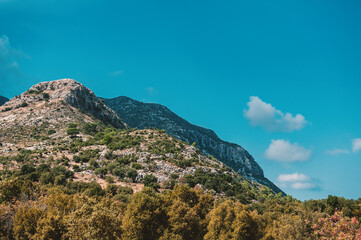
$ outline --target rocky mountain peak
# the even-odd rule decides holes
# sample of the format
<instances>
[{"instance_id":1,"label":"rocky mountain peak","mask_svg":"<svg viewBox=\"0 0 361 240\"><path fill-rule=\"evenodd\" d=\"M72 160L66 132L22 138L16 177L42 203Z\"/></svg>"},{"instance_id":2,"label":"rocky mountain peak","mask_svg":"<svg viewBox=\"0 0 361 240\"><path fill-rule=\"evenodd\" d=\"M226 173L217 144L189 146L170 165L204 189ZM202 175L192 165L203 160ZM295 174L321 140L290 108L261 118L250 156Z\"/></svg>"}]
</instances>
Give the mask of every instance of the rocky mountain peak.
<instances>
[{"instance_id":1,"label":"rocky mountain peak","mask_svg":"<svg viewBox=\"0 0 361 240\"><path fill-rule=\"evenodd\" d=\"M126 127L126 126L117 115L111 109L104 105L102 101L100 101L92 91L80 83L75 80L71 79L61 79L57 80L48 82L42 82L35 85L30 88L28 92L36 91L45 92L49 94L49 99L56 99L65 100L69 104L74 107L79 109L84 112L90 114L94 116L103 122L108 123L118 128L122 128Z\"/></svg>"},{"instance_id":2,"label":"rocky mountain peak","mask_svg":"<svg viewBox=\"0 0 361 240\"><path fill-rule=\"evenodd\" d=\"M21 138L27 133L33 134L44 128L51 129L61 130L66 132L67 125L70 123L76 123L80 124L100 121L118 128L127 128L127 126L114 111L108 107L90 90L80 83L72 79L63 79L52 81L39 83L33 86L27 91L13 98L0 107L0 130L3 134L0 133L0 139L6 133L12 133L11 137L16 139L15 135L16 131Z\"/></svg>"}]
</instances>

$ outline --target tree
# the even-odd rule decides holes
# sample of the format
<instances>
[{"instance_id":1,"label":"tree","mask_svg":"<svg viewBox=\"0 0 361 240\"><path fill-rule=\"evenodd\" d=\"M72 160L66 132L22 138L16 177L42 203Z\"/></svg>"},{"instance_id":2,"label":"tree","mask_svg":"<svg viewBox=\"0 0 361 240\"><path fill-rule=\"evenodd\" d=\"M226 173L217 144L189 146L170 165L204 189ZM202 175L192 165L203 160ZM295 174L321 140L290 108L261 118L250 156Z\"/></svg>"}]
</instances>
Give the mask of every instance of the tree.
<instances>
[{"instance_id":1,"label":"tree","mask_svg":"<svg viewBox=\"0 0 361 240\"><path fill-rule=\"evenodd\" d=\"M124 232L122 236L124 239L128 239L149 240L158 239L162 234L165 228L167 221L167 216L162 199L160 197L153 189L146 187L140 192L134 194L125 212L124 217L122 223L123 223L122 227Z\"/></svg>"},{"instance_id":2,"label":"tree","mask_svg":"<svg viewBox=\"0 0 361 240\"><path fill-rule=\"evenodd\" d=\"M166 230L161 239L203 239L206 232L207 222L206 217L213 205L213 198L209 195L205 194L201 191L197 191L185 185L176 185L173 191L169 191L165 194L164 199L168 217L168 225Z\"/></svg>"},{"instance_id":3,"label":"tree","mask_svg":"<svg viewBox=\"0 0 361 240\"><path fill-rule=\"evenodd\" d=\"M150 187L156 190L160 187L158 183L157 184L157 179L154 175L150 174L149 175L145 175L145 177L143 179L144 186Z\"/></svg>"},{"instance_id":4,"label":"tree","mask_svg":"<svg viewBox=\"0 0 361 240\"><path fill-rule=\"evenodd\" d=\"M208 216L209 222L207 229L208 231L204 239L211 240L221 239L246 240L254 240L261 239L263 234L260 221L256 213L249 213L246 209L246 207L238 202L234 202L230 200L225 201L211 211Z\"/></svg>"},{"instance_id":5,"label":"tree","mask_svg":"<svg viewBox=\"0 0 361 240\"><path fill-rule=\"evenodd\" d=\"M78 239L91 240L104 239L106 240L121 239L121 223L123 215L123 208L121 204L110 200L111 199L103 198L100 202L93 198L80 197L76 201L76 210L71 213L67 219L69 223L69 235L70 239Z\"/></svg>"},{"instance_id":6,"label":"tree","mask_svg":"<svg viewBox=\"0 0 361 240\"><path fill-rule=\"evenodd\" d=\"M45 100L49 100L50 96L48 93L43 93L43 99Z\"/></svg>"},{"instance_id":7,"label":"tree","mask_svg":"<svg viewBox=\"0 0 361 240\"><path fill-rule=\"evenodd\" d=\"M97 129L97 124L95 123L87 123L83 125L83 132L86 134L95 136L94 135L98 132Z\"/></svg>"},{"instance_id":8,"label":"tree","mask_svg":"<svg viewBox=\"0 0 361 240\"><path fill-rule=\"evenodd\" d=\"M132 179L133 183L135 181L138 175L137 170L136 170L132 168L130 168L127 172L127 177L131 179Z\"/></svg>"},{"instance_id":9,"label":"tree","mask_svg":"<svg viewBox=\"0 0 361 240\"><path fill-rule=\"evenodd\" d=\"M19 207L16 212L14 222L13 232L16 239L32 239L35 234L37 231L37 223L43 213L43 210L42 210L36 206L32 206L31 204L26 204L24 205Z\"/></svg>"},{"instance_id":10,"label":"tree","mask_svg":"<svg viewBox=\"0 0 361 240\"><path fill-rule=\"evenodd\" d=\"M344 217L342 212L336 211L333 215L326 218L320 218L314 226L314 230L317 237L322 240L331 239L361 239L361 226L357 219L355 218Z\"/></svg>"},{"instance_id":11,"label":"tree","mask_svg":"<svg viewBox=\"0 0 361 240\"><path fill-rule=\"evenodd\" d=\"M67 134L70 135L71 138L75 138L80 131L77 127L77 124L73 123L70 123L67 130Z\"/></svg>"}]
</instances>

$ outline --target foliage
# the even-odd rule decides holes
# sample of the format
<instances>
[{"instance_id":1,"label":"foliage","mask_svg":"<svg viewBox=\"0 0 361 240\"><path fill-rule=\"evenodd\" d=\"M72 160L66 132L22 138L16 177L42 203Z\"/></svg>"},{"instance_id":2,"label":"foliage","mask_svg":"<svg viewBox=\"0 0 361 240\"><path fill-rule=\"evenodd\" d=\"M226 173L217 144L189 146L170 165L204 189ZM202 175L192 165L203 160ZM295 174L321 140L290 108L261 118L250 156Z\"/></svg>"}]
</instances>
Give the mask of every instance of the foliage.
<instances>
[{"instance_id":1,"label":"foliage","mask_svg":"<svg viewBox=\"0 0 361 240\"><path fill-rule=\"evenodd\" d=\"M87 123L83 125L83 131L84 133L89 135L93 135L93 136L99 132L98 125L99 124L93 123Z\"/></svg>"},{"instance_id":2,"label":"foliage","mask_svg":"<svg viewBox=\"0 0 361 240\"><path fill-rule=\"evenodd\" d=\"M78 125L74 123L70 123L67 130L67 134L71 136L73 138L77 136L77 134L81 133L80 132L79 128L78 130Z\"/></svg>"},{"instance_id":3,"label":"foliage","mask_svg":"<svg viewBox=\"0 0 361 240\"><path fill-rule=\"evenodd\" d=\"M152 174L144 176L143 180L144 186L152 188L156 190L160 187L158 183L157 182L157 178L153 175Z\"/></svg>"},{"instance_id":4,"label":"foliage","mask_svg":"<svg viewBox=\"0 0 361 240\"><path fill-rule=\"evenodd\" d=\"M319 239L333 239L337 240L346 239L361 239L361 226L359 222L355 217L351 218L343 216L342 212L336 211L333 216L329 216L325 218L320 218L314 226L315 233Z\"/></svg>"},{"instance_id":5,"label":"foliage","mask_svg":"<svg viewBox=\"0 0 361 240\"><path fill-rule=\"evenodd\" d=\"M263 236L262 225L260 218L256 212L248 212L245 206L239 203L227 200L212 210L208 216L209 220L209 224L207 228L208 231L204 239L208 240L225 239L229 239L250 240L259 239Z\"/></svg>"}]
</instances>

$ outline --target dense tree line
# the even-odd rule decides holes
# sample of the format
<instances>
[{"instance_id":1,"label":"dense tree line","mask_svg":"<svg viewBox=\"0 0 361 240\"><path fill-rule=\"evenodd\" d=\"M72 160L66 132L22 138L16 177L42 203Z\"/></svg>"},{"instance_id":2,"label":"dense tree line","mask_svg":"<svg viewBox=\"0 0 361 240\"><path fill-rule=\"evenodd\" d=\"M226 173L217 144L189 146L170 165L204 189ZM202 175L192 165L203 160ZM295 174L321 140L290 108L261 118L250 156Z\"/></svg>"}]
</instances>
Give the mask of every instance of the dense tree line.
<instances>
[{"instance_id":1,"label":"dense tree line","mask_svg":"<svg viewBox=\"0 0 361 240\"><path fill-rule=\"evenodd\" d=\"M13 179L0 181L0 239L145 239L215 239L268 239L359 239L361 235L360 215L361 200L354 201L331 196L327 199L301 202L289 197L278 197L243 205L239 200L216 197L199 189L191 188L185 185L176 185L173 190L158 192L146 186L142 191L132 194L132 190L110 184L104 190L96 185L81 183L77 186L34 183L25 179ZM149 176L149 183L153 182ZM341 211L346 209L348 213Z\"/></svg>"}]
</instances>

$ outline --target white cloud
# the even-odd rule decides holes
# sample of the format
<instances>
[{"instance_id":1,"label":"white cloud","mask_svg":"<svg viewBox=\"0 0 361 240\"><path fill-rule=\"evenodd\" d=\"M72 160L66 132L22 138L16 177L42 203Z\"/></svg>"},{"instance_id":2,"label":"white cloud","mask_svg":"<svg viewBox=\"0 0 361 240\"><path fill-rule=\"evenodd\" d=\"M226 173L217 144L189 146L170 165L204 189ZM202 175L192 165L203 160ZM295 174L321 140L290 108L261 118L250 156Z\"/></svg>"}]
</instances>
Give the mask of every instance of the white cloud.
<instances>
[{"instance_id":1,"label":"white cloud","mask_svg":"<svg viewBox=\"0 0 361 240\"><path fill-rule=\"evenodd\" d=\"M266 158L283 162L289 162L304 161L308 160L311 154L311 150L309 150L301 146L296 143L291 144L288 140L280 139L278 140L271 140L271 143L267 149L265 153Z\"/></svg>"},{"instance_id":2,"label":"white cloud","mask_svg":"<svg viewBox=\"0 0 361 240\"><path fill-rule=\"evenodd\" d=\"M335 155L342 154L346 154L351 153L346 149L333 149L331 150L326 150L325 153L329 155Z\"/></svg>"},{"instance_id":3,"label":"white cloud","mask_svg":"<svg viewBox=\"0 0 361 240\"><path fill-rule=\"evenodd\" d=\"M290 188L298 190L302 189L305 190L313 190L318 188L317 184L314 183L312 179L308 176L304 174L300 173L294 173L290 174L280 174L277 179L277 181L281 187L286 188Z\"/></svg>"},{"instance_id":4,"label":"white cloud","mask_svg":"<svg viewBox=\"0 0 361 240\"><path fill-rule=\"evenodd\" d=\"M292 173L294 174L280 174L277 179L280 182L291 182L302 181L306 181L310 180L310 177L301 173L302 174L296 173Z\"/></svg>"},{"instance_id":5,"label":"white cloud","mask_svg":"<svg viewBox=\"0 0 361 240\"><path fill-rule=\"evenodd\" d=\"M157 90L153 87L149 87L145 90L147 90L148 95L153 96L151 95L156 95L157 94Z\"/></svg>"},{"instance_id":6,"label":"white cloud","mask_svg":"<svg viewBox=\"0 0 361 240\"><path fill-rule=\"evenodd\" d=\"M118 70L113 72L112 72L108 75L113 76L119 76L123 74L123 70Z\"/></svg>"},{"instance_id":7,"label":"white cloud","mask_svg":"<svg viewBox=\"0 0 361 240\"><path fill-rule=\"evenodd\" d=\"M352 140L352 150L353 152L357 152L361 150L361 138L356 138Z\"/></svg>"},{"instance_id":8,"label":"white cloud","mask_svg":"<svg viewBox=\"0 0 361 240\"><path fill-rule=\"evenodd\" d=\"M10 44L9 38L5 35L0 37L0 80L1 78L0 87L0 94L4 94L3 91L19 84L20 79L22 78L22 74L20 70L19 65L17 61L22 58L26 58L27 56L19 50L13 48Z\"/></svg>"},{"instance_id":9,"label":"white cloud","mask_svg":"<svg viewBox=\"0 0 361 240\"><path fill-rule=\"evenodd\" d=\"M244 110L244 115L249 121L252 126L260 126L265 128L270 131L281 131L288 132L302 129L308 123L303 115L297 113L294 117L291 113L284 113L274 107L269 103L263 102L259 97L255 96L251 96L250 100L247 104L249 108Z\"/></svg>"}]
</instances>

